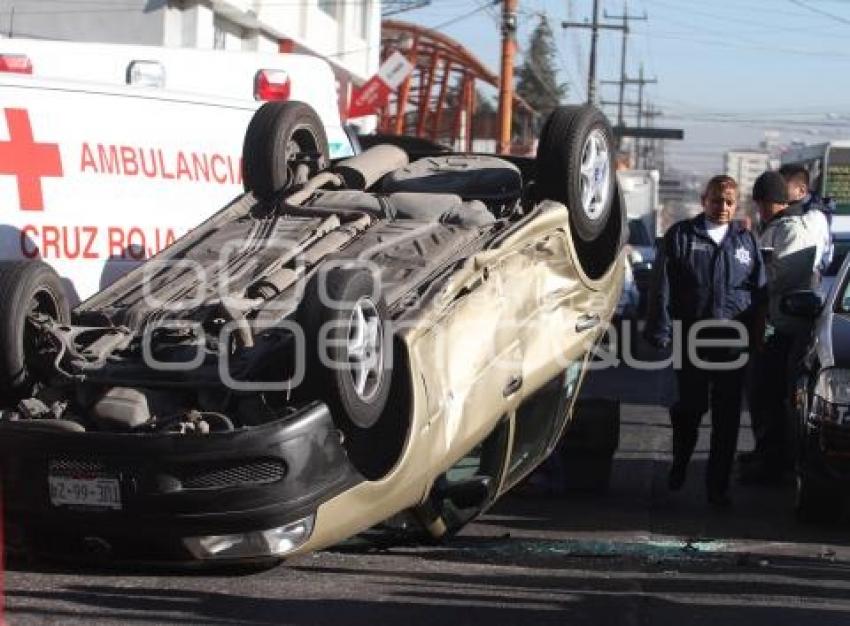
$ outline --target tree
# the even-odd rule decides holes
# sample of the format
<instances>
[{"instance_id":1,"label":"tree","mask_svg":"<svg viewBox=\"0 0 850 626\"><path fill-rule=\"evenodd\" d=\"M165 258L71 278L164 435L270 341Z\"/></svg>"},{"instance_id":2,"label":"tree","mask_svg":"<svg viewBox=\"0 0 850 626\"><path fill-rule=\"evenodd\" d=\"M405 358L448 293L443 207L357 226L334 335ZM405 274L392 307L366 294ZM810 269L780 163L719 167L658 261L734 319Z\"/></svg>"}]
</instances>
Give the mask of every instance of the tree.
<instances>
[{"instance_id":1,"label":"tree","mask_svg":"<svg viewBox=\"0 0 850 626\"><path fill-rule=\"evenodd\" d=\"M558 83L555 62L556 48L552 31L545 16L541 16L540 21L530 36L528 47L521 66L516 69L517 81L516 93L530 104L540 115L540 119L544 119L551 111L565 100L567 95L567 85L563 83Z\"/></svg>"}]
</instances>

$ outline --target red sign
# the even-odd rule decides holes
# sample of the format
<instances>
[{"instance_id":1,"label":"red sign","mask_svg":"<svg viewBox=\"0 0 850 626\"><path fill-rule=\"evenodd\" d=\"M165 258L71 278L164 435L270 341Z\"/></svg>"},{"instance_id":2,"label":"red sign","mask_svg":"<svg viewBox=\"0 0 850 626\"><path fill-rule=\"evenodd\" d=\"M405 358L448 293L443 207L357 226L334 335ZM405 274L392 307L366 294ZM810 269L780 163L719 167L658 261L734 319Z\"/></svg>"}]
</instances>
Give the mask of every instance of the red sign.
<instances>
[{"instance_id":1,"label":"red sign","mask_svg":"<svg viewBox=\"0 0 850 626\"><path fill-rule=\"evenodd\" d=\"M41 177L62 177L63 172L58 143L37 143L34 139L28 113L25 109L4 109L10 140L0 142L0 175L14 175L17 179L19 201L21 210L44 211Z\"/></svg>"},{"instance_id":2,"label":"red sign","mask_svg":"<svg viewBox=\"0 0 850 626\"><path fill-rule=\"evenodd\" d=\"M396 90L411 73L415 67L400 51L395 51L382 64L375 75L371 78L360 88L354 90L351 105L348 112L349 117L357 117L376 113L377 109L381 108L387 104L390 93Z\"/></svg>"},{"instance_id":3,"label":"red sign","mask_svg":"<svg viewBox=\"0 0 850 626\"><path fill-rule=\"evenodd\" d=\"M387 103L391 90L378 75L373 75L362 87L356 88L353 93L352 101L348 113L349 117L356 117L373 114Z\"/></svg>"}]
</instances>

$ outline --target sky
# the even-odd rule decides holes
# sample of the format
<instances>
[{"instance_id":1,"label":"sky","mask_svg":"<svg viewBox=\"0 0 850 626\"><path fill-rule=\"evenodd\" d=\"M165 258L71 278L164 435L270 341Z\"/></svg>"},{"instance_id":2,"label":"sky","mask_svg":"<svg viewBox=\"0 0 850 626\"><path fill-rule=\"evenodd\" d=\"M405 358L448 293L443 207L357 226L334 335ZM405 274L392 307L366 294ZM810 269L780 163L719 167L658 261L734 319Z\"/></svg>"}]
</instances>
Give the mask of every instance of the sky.
<instances>
[{"instance_id":1,"label":"sky","mask_svg":"<svg viewBox=\"0 0 850 626\"><path fill-rule=\"evenodd\" d=\"M641 16L646 13L648 20L631 23L627 73L635 78L642 63L648 78L657 78L659 84L646 86L645 97L664 112L656 125L685 129L685 141L667 143L667 163L678 169L706 174L721 171L723 153L728 149L756 147L766 131L779 131L779 142L820 143L850 136L850 24L850 0L628 0L628 12ZM561 29L562 20L582 21L592 15L592 0L519 0L519 46L522 51L541 14L547 16L555 34L560 81L569 83L569 103L585 102L590 33L588 29ZM498 71L500 2L491 0L432 0L429 6L392 16L398 19L436 27L466 46L494 71ZM619 79L621 40L620 31L600 32L598 76L599 80ZM624 8L623 0L600 0L601 11L620 16ZM616 100L618 86L600 86L600 93L605 100ZM627 101L637 99L637 86L627 88ZM616 109L608 108L609 117L616 117Z\"/></svg>"}]
</instances>

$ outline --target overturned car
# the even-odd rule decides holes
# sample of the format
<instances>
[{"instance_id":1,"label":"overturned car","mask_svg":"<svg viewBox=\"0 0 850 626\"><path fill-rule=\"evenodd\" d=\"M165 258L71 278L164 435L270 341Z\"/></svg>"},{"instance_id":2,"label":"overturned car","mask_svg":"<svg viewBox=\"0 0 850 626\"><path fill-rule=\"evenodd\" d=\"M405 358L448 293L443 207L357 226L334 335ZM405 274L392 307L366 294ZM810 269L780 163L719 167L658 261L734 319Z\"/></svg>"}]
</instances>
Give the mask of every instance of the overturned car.
<instances>
[{"instance_id":1,"label":"overturned car","mask_svg":"<svg viewBox=\"0 0 850 626\"><path fill-rule=\"evenodd\" d=\"M542 130L537 159L458 154L411 155L393 144L378 145L350 159L330 164L324 131L315 113L303 103L264 104L247 128L243 158L246 193L158 255L69 312L57 278L44 263L4 263L0 292L19 303L2 332L19 334L0 364L0 457L8 546L48 554L97 552L128 559L217 560L288 556L328 546L398 515L405 514L436 538L457 531L548 456L565 427L592 348L613 312L622 286L624 215L613 175L611 130L602 113L591 107L557 108Z\"/></svg>"}]
</instances>

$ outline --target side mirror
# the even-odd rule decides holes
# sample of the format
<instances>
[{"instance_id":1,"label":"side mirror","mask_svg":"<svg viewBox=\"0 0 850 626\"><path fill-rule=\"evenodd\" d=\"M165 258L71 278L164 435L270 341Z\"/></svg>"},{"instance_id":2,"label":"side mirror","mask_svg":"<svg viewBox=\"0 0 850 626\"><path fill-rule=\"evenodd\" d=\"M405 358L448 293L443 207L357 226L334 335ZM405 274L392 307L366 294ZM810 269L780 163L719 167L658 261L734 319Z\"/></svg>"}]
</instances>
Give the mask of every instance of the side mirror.
<instances>
[{"instance_id":1,"label":"side mirror","mask_svg":"<svg viewBox=\"0 0 850 626\"><path fill-rule=\"evenodd\" d=\"M783 296L780 305L781 312L787 315L803 318L814 318L820 313L824 305L824 300L821 294L812 290L798 290L789 293Z\"/></svg>"}]
</instances>

